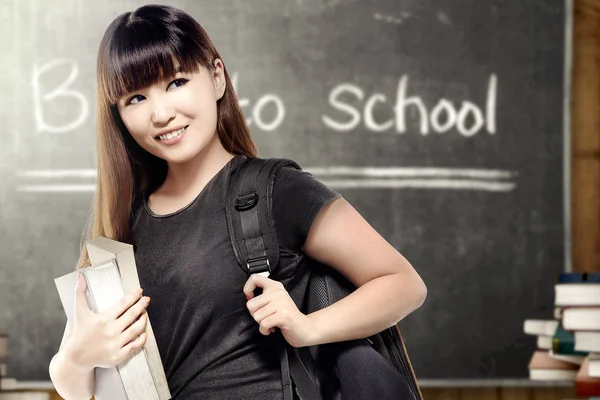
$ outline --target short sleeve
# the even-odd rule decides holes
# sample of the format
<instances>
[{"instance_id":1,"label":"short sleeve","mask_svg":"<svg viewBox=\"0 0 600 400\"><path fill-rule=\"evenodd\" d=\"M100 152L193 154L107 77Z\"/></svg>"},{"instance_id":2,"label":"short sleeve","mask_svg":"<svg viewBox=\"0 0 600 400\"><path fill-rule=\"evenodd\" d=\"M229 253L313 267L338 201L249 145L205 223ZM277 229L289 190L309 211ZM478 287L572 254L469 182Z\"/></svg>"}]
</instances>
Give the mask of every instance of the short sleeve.
<instances>
[{"instance_id":1,"label":"short sleeve","mask_svg":"<svg viewBox=\"0 0 600 400\"><path fill-rule=\"evenodd\" d=\"M275 177L273 191L273 216L280 246L293 250L300 250L305 242L313 221L323 207L342 195L325 185L308 172L289 167L283 167Z\"/></svg>"}]
</instances>

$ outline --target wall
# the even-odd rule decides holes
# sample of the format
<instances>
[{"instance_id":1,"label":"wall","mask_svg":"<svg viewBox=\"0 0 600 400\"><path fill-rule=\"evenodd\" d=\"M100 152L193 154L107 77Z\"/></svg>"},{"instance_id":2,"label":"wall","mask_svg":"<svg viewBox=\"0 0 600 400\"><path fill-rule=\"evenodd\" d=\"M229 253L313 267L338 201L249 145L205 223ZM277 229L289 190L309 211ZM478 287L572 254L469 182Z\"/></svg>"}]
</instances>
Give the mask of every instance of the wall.
<instances>
[{"instance_id":1,"label":"wall","mask_svg":"<svg viewBox=\"0 0 600 400\"><path fill-rule=\"evenodd\" d=\"M600 2L596 0L574 0L573 64L572 113L572 146L571 150L572 160L571 180L572 184L572 251L573 271L600 271L600 41ZM557 400L575 396L573 388L478 388L429 389L423 388L424 399L433 400Z\"/></svg>"},{"instance_id":2,"label":"wall","mask_svg":"<svg viewBox=\"0 0 600 400\"><path fill-rule=\"evenodd\" d=\"M596 0L574 0L573 64L572 117L572 169L571 173L572 191L572 251L573 269L577 271L600 271L600 68L600 3ZM424 397L428 400L546 400L562 399L573 395L573 388L554 388L423 388ZM52 400L57 400L61 398L55 394Z\"/></svg>"}]
</instances>

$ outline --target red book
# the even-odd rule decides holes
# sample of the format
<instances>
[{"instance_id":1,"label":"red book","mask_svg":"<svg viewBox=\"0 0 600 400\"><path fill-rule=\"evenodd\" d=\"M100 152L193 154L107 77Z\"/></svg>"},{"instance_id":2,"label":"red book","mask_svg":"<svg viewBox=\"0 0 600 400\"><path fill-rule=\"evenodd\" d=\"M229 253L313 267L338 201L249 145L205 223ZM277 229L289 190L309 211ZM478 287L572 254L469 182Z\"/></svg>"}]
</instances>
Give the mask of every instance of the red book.
<instances>
[{"instance_id":1,"label":"red book","mask_svg":"<svg viewBox=\"0 0 600 400\"><path fill-rule=\"evenodd\" d=\"M550 357L549 351L539 350L534 352L528 365L530 379L535 380L573 380L578 372L579 366L575 364Z\"/></svg>"},{"instance_id":2,"label":"red book","mask_svg":"<svg viewBox=\"0 0 600 400\"><path fill-rule=\"evenodd\" d=\"M576 396L581 397L589 397L600 396L600 378L593 378L589 376L589 357L586 357L583 362L575 378L575 388Z\"/></svg>"}]
</instances>

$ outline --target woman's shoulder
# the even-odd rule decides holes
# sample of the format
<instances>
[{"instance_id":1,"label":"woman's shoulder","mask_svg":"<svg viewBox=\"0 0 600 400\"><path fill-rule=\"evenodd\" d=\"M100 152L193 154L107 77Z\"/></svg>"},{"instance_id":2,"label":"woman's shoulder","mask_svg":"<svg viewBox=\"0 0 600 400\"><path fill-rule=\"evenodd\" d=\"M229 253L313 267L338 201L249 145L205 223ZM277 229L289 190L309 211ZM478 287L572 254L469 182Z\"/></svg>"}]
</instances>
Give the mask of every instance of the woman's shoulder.
<instances>
[{"instance_id":1,"label":"woman's shoulder","mask_svg":"<svg viewBox=\"0 0 600 400\"><path fill-rule=\"evenodd\" d=\"M340 194L332 188L327 182L315 177L310 170L302 169L298 169L292 166L285 166L278 171L274 178L273 196L275 202L277 197L296 197L305 202L307 198L314 197L320 198L333 196L336 197Z\"/></svg>"},{"instance_id":2,"label":"woman's shoulder","mask_svg":"<svg viewBox=\"0 0 600 400\"><path fill-rule=\"evenodd\" d=\"M324 182L318 179L309 171L285 166L274 177L273 196L273 215L280 240L284 246L293 249L300 249L305 241L313 221L323 207L327 204L341 196L341 194Z\"/></svg>"}]
</instances>

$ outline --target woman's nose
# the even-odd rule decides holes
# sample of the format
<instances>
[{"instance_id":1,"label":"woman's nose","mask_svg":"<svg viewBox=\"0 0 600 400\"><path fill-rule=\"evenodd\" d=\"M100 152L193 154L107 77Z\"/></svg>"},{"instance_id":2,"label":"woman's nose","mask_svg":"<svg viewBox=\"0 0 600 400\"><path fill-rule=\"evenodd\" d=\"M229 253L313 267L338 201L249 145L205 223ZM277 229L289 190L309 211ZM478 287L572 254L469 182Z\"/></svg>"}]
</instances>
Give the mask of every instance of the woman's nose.
<instances>
[{"instance_id":1,"label":"woman's nose","mask_svg":"<svg viewBox=\"0 0 600 400\"><path fill-rule=\"evenodd\" d=\"M156 124L165 124L171 121L175 116L175 109L167 104L163 101L154 101L154 104L152 116L152 122Z\"/></svg>"}]
</instances>

